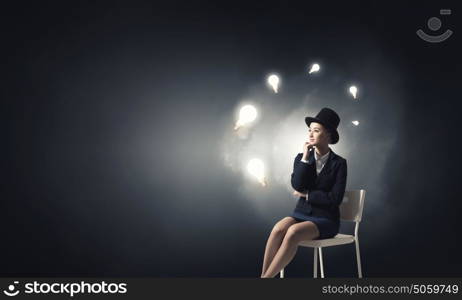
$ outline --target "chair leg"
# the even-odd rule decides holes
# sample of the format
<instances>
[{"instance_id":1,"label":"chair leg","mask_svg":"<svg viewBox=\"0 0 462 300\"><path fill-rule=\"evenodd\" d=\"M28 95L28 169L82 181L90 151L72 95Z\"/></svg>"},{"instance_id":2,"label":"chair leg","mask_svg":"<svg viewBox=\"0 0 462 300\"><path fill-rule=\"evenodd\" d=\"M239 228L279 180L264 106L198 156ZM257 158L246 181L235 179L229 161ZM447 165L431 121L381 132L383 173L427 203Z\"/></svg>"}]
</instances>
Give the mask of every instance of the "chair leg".
<instances>
[{"instance_id":1,"label":"chair leg","mask_svg":"<svg viewBox=\"0 0 462 300\"><path fill-rule=\"evenodd\" d=\"M324 273L323 260L322 251L322 247L317 248L319 249L319 253L320 265L321 274L321 278L324 278Z\"/></svg>"},{"instance_id":2,"label":"chair leg","mask_svg":"<svg viewBox=\"0 0 462 300\"><path fill-rule=\"evenodd\" d=\"M359 245L359 241L356 237L355 243L356 247L356 256L357 260L358 276L360 278L362 278L362 272L361 265L360 254Z\"/></svg>"},{"instance_id":3,"label":"chair leg","mask_svg":"<svg viewBox=\"0 0 462 300\"><path fill-rule=\"evenodd\" d=\"M284 267L280 272L280 278L284 278Z\"/></svg>"},{"instance_id":4,"label":"chair leg","mask_svg":"<svg viewBox=\"0 0 462 300\"><path fill-rule=\"evenodd\" d=\"M314 254L313 271L313 278L317 278L317 266L318 258L317 256L318 252L317 247L313 248L314 250Z\"/></svg>"}]
</instances>

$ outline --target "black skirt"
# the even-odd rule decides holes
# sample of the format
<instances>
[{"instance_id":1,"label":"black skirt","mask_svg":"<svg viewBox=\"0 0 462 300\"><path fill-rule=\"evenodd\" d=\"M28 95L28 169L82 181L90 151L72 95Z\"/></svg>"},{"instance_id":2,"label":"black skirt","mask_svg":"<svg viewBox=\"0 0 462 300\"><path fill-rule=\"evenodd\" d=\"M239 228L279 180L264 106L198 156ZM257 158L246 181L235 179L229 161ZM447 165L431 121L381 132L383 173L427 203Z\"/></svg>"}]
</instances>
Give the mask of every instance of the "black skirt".
<instances>
[{"instance_id":1,"label":"black skirt","mask_svg":"<svg viewBox=\"0 0 462 300\"><path fill-rule=\"evenodd\" d=\"M291 216L298 222L309 221L313 222L318 228L320 235L314 240L331 238L338 234L340 226L340 220L336 221L329 218L317 216L313 216L306 213L301 210L295 209Z\"/></svg>"}]
</instances>

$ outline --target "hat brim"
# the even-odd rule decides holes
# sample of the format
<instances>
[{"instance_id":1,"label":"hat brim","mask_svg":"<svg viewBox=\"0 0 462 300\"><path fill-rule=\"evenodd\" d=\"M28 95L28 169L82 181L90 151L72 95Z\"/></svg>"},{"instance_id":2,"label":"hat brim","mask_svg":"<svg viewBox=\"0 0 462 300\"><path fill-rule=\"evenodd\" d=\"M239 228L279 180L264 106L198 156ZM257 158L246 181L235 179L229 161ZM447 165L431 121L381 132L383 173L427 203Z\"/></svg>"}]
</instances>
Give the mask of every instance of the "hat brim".
<instances>
[{"instance_id":1,"label":"hat brim","mask_svg":"<svg viewBox=\"0 0 462 300\"><path fill-rule=\"evenodd\" d=\"M307 123L308 128L312 122L320 123L321 124L332 133L331 137L332 139L330 144L336 144L339 140L339 135L336 129L334 129L328 126L322 121L321 120L314 117L306 117L305 120L306 125Z\"/></svg>"}]
</instances>

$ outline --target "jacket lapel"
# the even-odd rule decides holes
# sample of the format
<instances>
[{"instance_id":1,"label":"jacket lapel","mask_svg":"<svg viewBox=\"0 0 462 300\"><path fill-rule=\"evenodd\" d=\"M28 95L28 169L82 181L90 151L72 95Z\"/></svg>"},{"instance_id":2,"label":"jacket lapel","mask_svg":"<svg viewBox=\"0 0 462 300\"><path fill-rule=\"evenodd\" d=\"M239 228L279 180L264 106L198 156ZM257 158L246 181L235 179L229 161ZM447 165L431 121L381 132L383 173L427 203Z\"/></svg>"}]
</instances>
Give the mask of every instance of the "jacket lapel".
<instances>
[{"instance_id":1,"label":"jacket lapel","mask_svg":"<svg viewBox=\"0 0 462 300\"><path fill-rule=\"evenodd\" d=\"M333 166L335 162L335 158L336 154L331 149L327 160L324 166L321 171L317 176L316 181L317 184L320 178L320 177L324 176ZM314 156L314 152L313 155L313 160L315 160Z\"/></svg>"}]
</instances>

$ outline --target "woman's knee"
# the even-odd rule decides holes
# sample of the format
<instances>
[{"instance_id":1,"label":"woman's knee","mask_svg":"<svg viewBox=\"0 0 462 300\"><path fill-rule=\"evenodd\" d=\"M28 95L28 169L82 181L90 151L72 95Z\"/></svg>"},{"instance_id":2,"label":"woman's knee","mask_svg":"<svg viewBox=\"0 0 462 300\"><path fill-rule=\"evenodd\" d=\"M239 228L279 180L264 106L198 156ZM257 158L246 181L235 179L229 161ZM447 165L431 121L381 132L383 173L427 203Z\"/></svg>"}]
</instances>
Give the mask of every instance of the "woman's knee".
<instances>
[{"instance_id":1,"label":"woman's knee","mask_svg":"<svg viewBox=\"0 0 462 300\"><path fill-rule=\"evenodd\" d=\"M298 224L294 224L288 228L285 238L289 241L295 242L299 242L303 240L307 240L314 239L317 235L317 229L315 224L311 224L311 226L307 226L305 223L303 227Z\"/></svg>"},{"instance_id":2,"label":"woman's knee","mask_svg":"<svg viewBox=\"0 0 462 300\"><path fill-rule=\"evenodd\" d=\"M293 241L297 239L297 238L300 234L300 229L296 226L291 225L287 230L287 232L285 238L286 239L290 241Z\"/></svg>"},{"instance_id":3,"label":"woman's knee","mask_svg":"<svg viewBox=\"0 0 462 300\"><path fill-rule=\"evenodd\" d=\"M285 235L289 227L293 225L295 222L295 220L294 219L290 217L287 217L281 220L273 227L272 234L279 235Z\"/></svg>"},{"instance_id":4,"label":"woman's knee","mask_svg":"<svg viewBox=\"0 0 462 300\"><path fill-rule=\"evenodd\" d=\"M282 226L278 224L276 224L273 228L271 232L271 235L276 236L284 236L286 232L287 229L286 229Z\"/></svg>"}]
</instances>

